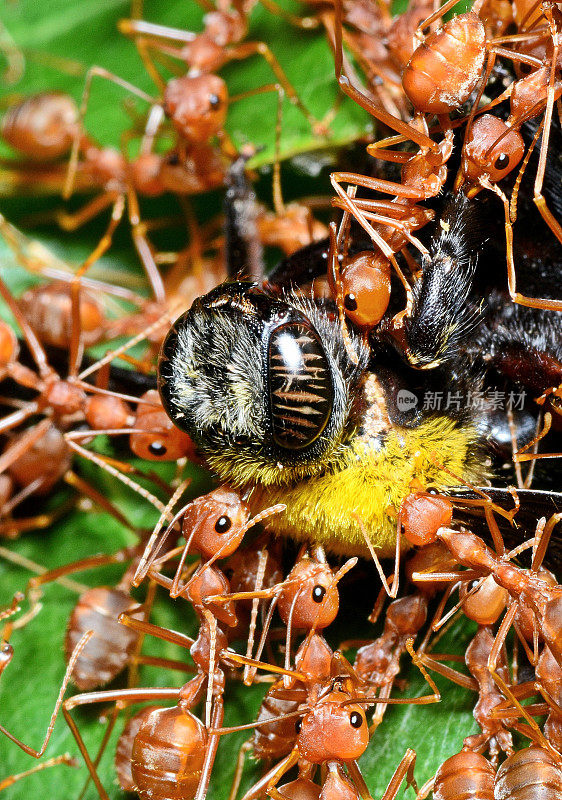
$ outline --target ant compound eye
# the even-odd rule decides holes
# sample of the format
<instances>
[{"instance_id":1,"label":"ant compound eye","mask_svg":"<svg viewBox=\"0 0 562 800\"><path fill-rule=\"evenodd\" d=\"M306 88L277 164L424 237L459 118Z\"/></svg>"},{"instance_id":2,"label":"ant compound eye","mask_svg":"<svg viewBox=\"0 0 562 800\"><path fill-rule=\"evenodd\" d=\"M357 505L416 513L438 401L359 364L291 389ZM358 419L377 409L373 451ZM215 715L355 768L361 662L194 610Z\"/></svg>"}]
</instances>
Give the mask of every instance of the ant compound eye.
<instances>
[{"instance_id":1,"label":"ant compound eye","mask_svg":"<svg viewBox=\"0 0 562 800\"><path fill-rule=\"evenodd\" d=\"M157 457L162 457L167 453L167 449L162 442L157 441L149 444L148 449L151 454Z\"/></svg>"},{"instance_id":2,"label":"ant compound eye","mask_svg":"<svg viewBox=\"0 0 562 800\"><path fill-rule=\"evenodd\" d=\"M509 164L509 157L506 153L501 153L498 157L494 163L494 168L497 170L502 170L506 168Z\"/></svg>"},{"instance_id":3,"label":"ant compound eye","mask_svg":"<svg viewBox=\"0 0 562 800\"><path fill-rule=\"evenodd\" d=\"M346 310L352 312L357 310L358 306L356 298L353 293L349 293L345 295L343 304Z\"/></svg>"},{"instance_id":4,"label":"ant compound eye","mask_svg":"<svg viewBox=\"0 0 562 800\"><path fill-rule=\"evenodd\" d=\"M363 723L363 718L361 714L357 712L353 712L350 716L350 723L352 727L356 728L360 728Z\"/></svg>"},{"instance_id":5,"label":"ant compound eye","mask_svg":"<svg viewBox=\"0 0 562 800\"><path fill-rule=\"evenodd\" d=\"M302 728L302 719L297 719L297 721L295 723L295 730L297 734L300 733L300 732Z\"/></svg>"},{"instance_id":6,"label":"ant compound eye","mask_svg":"<svg viewBox=\"0 0 562 800\"><path fill-rule=\"evenodd\" d=\"M210 94L209 97L209 103L211 107L211 108L216 109L220 107L221 103L221 101L217 94Z\"/></svg>"},{"instance_id":7,"label":"ant compound eye","mask_svg":"<svg viewBox=\"0 0 562 800\"><path fill-rule=\"evenodd\" d=\"M320 585L313 586L312 594L312 598L314 602L319 603L324 599L326 592L326 588Z\"/></svg>"},{"instance_id":8,"label":"ant compound eye","mask_svg":"<svg viewBox=\"0 0 562 800\"><path fill-rule=\"evenodd\" d=\"M227 532L231 528L232 524L231 519L227 516L224 515L219 518L215 524L215 531L220 534Z\"/></svg>"}]
</instances>

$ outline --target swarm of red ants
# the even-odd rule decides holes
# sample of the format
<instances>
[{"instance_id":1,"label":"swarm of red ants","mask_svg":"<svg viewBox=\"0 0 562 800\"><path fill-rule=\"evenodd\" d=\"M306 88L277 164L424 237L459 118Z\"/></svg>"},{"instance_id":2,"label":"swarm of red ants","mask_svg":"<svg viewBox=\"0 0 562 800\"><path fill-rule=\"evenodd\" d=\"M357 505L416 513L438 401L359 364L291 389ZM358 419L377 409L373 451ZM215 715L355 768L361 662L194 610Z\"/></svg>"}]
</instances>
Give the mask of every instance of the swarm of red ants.
<instances>
[{"instance_id":1,"label":"swarm of red ants","mask_svg":"<svg viewBox=\"0 0 562 800\"><path fill-rule=\"evenodd\" d=\"M389 706L440 703L434 672L472 693L479 734L458 737L458 750L431 775L416 776L416 740L408 741L381 800L394 800L403 787L416 800L530 800L562 798L562 588L557 584L562 496L556 488L562 368L560 279L562 12L552 0L476 0L469 12L418 0L396 15L387 2L312 0L290 24L322 29L332 50L338 88L373 117L378 139L347 152L331 176L333 221L320 222L304 202L282 203L278 159L274 168L274 211L255 200L250 146L237 150L227 133L228 89L219 73L227 62L262 55L272 70L280 107L285 96L302 112L315 136L330 138L330 116L316 120L292 86L266 43L247 40L253 3L217 0L197 32L172 29L134 16L119 26L134 42L158 90L153 97L98 66L87 73L82 104L48 88L7 108L0 134L14 152L13 169L33 169L36 182L59 169L65 199L87 187L96 194L77 213L60 213L58 222L68 231L109 210L105 235L77 270L45 257L37 244L1 217L1 234L19 262L42 280L17 298L0 279L0 291L11 322L0 322L1 405L0 534L8 540L51 526L84 501L108 514L135 538L125 549L95 555L47 570L3 546L0 554L34 573L2 610L1 687L9 691L11 662L28 625L50 611L41 604L42 587L54 581L79 594L65 637L66 670L43 742L36 750L38 731L14 732L0 705L1 752L17 746L31 757L28 771L0 777L0 790L16 791L32 772L83 765L88 789L104 800L119 795L97 772L114 729L119 730L114 765L118 787L145 800L202 800L213 795L211 777L222 742L236 731L248 731L225 796L230 800L372 798L357 759L379 743L377 731ZM138 199L173 193L183 200L224 186L224 216L209 228L222 245L210 253L197 230L188 249L172 258L155 247ZM136 157L98 144L84 122L93 77L107 79L150 104ZM94 277L94 269L125 218L150 289L149 299L129 287ZM91 465L131 491L159 517L149 531L134 525L92 477ZM265 685L258 717L225 726L231 686ZM368 604L383 631L372 639L342 641L337 622ZM154 621L153 604L165 595L196 614L195 636ZM434 652L438 641L459 617L477 629L463 656ZM85 588L67 576L112 563L126 567L117 584ZM83 740L78 709L102 706L106 722L94 751ZM43 758L60 711L76 742L76 753ZM192 464L209 467L217 487L187 502ZM422 696L410 697L399 675L409 661L429 686ZM177 646L186 659L142 652L148 639ZM157 666L174 677L164 686L143 684L144 666ZM272 245L285 255L266 275L263 250ZM258 778L243 792L247 755L259 763ZM157 66L162 56L182 67L166 81ZM150 465L163 460L174 465L166 480ZM63 503L48 503L63 483L69 488ZM174 144L164 151L159 138L164 127Z\"/></svg>"}]
</instances>

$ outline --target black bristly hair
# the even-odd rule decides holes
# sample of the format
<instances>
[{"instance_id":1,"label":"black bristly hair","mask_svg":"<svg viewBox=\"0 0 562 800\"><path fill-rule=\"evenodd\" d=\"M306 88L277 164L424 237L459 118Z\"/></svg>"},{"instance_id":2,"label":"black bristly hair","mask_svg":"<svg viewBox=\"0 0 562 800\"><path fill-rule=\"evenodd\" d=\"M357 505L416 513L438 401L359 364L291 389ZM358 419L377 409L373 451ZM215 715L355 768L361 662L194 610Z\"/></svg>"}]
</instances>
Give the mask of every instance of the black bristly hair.
<instances>
[{"instance_id":1,"label":"black bristly hair","mask_svg":"<svg viewBox=\"0 0 562 800\"><path fill-rule=\"evenodd\" d=\"M419 369L431 369L449 362L457 356L463 342L478 323L480 311L470 300L472 286L478 255L476 244L479 239L476 232L474 204L463 195L455 195L447 205L438 222L439 227L429 247L429 256L425 260L421 278L413 285L413 306L405 321L406 355L409 363Z\"/></svg>"}]
</instances>

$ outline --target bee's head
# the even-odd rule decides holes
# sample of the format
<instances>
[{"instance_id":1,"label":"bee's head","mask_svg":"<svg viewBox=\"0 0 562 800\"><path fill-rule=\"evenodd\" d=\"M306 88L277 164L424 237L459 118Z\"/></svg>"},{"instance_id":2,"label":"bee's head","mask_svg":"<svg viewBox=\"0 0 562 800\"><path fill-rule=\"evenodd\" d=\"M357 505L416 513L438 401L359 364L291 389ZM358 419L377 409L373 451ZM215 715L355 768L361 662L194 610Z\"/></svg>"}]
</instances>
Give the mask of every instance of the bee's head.
<instances>
[{"instance_id":1,"label":"bee's head","mask_svg":"<svg viewBox=\"0 0 562 800\"><path fill-rule=\"evenodd\" d=\"M241 484L257 479L266 484L288 482L295 478L319 472L355 429L356 388L366 367L366 352L360 350L359 366L352 365L346 352L337 320L310 302L290 295L278 300L249 282L234 282L222 285L200 298L177 320L164 341L159 362L159 388L164 406L175 424L193 437L209 464L222 477Z\"/></svg>"}]
</instances>

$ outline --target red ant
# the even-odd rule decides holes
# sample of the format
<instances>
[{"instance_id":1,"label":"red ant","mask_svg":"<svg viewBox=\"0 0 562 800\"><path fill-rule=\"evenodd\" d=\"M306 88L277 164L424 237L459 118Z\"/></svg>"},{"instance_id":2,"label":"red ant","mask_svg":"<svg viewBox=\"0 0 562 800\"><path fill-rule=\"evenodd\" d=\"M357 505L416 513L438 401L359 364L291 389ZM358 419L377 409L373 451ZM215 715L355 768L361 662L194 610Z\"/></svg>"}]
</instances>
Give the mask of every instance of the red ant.
<instances>
[{"instance_id":1,"label":"red ant","mask_svg":"<svg viewBox=\"0 0 562 800\"><path fill-rule=\"evenodd\" d=\"M227 85L214 73L232 60L241 60L256 55L262 56L271 68L277 81L293 104L298 107L309 123L315 135L325 136L327 132L323 124L314 118L300 99L268 45L263 42L242 42L248 31L247 12L241 8L231 7L227 10L221 8L208 12L204 18L205 30L198 34L151 23L138 19L124 19L119 22L119 30L126 35L133 37L147 71L164 98L164 105L181 135L191 138L179 124L176 105L176 97L182 107L197 106L187 95L196 91L195 87L209 87L210 97L221 98L216 106L222 115L221 125L226 120ZM173 79L165 84L149 55L150 49L170 56L184 63L189 69L188 75ZM212 130L205 139L217 132Z\"/></svg>"},{"instance_id":2,"label":"red ant","mask_svg":"<svg viewBox=\"0 0 562 800\"><path fill-rule=\"evenodd\" d=\"M379 688L379 703L370 728L370 734L374 732L382 720L387 707L382 699L389 698L400 668L400 656L407 651L407 646L425 623L427 616L427 602L423 596L418 594L404 597L394 601L388 607L385 618L383 633L373 641L352 641L341 644L342 648L359 644L363 645L357 652L353 667L356 674L368 690ZM377 614L370 616L370 621L375 622Z\"/></svg>"}]
</instances>

